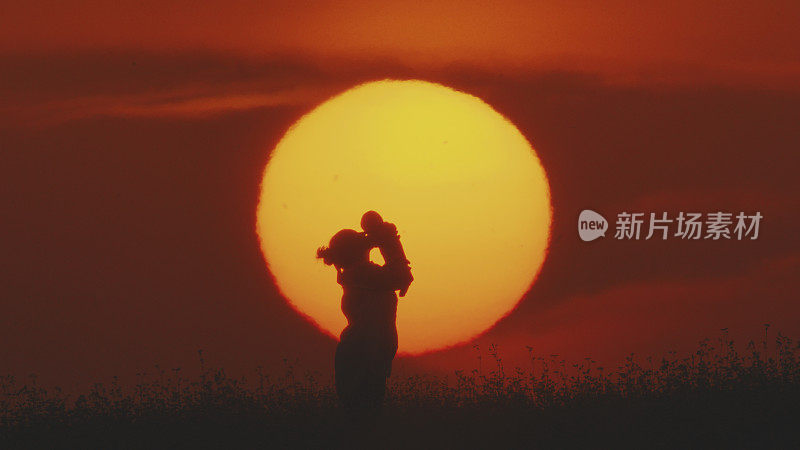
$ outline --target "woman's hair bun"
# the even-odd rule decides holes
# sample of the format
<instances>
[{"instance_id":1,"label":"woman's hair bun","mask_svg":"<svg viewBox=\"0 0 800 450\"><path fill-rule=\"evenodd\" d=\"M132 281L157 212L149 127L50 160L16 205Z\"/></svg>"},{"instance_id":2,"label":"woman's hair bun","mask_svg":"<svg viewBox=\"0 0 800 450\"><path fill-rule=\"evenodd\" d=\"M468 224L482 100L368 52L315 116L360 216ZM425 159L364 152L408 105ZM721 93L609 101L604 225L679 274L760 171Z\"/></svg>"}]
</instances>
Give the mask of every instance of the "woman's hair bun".
<instances>
[{"instance_id":1,"label":"woman's hair bun","mask_svg":"<svg viewBox=\"0 0 800 450\"><path fill-rule=\"evenodd\" d=\"M317 258L323 260L324 264L329 265L333 264L332 253L331 249L327 247L323 246L317 249Z\"/></svg>"},{"instance_id":2,"label":"woman's hair bun","mask_svg":"<svg viewBox=\"0 0 800 450\"><path fill-rule=\"evenodd\" d=\"M357 261L364 256L364 253L369 251L370 247L369 241L363 234L351 229L343 229L338 232L332 237L328 246L318 248L317 253L317 258L322 259L326 265L334 265L338 268L345 267Z\"/></svg>"}]
</instances>

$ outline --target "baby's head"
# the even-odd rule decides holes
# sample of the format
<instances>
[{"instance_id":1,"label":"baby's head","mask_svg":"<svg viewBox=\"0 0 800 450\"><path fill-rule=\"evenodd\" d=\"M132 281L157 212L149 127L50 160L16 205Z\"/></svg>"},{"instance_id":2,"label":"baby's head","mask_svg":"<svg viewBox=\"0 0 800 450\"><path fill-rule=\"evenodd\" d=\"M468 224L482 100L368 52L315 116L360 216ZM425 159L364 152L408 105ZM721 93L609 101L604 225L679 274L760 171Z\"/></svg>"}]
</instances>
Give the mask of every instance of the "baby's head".
<instances>
[{"instance_id":1,"label":"baby's head","mask_svg":"<svg viewBox=\"0 0 800 450\"><path fill-rule=\"evenodd\" d=\"M362 216L361 221L361 226L364 231L368 233L377 231L381 228L384 223L383 219L377 212L373 211L368 211Z\"/></svg>"}]
</instances>

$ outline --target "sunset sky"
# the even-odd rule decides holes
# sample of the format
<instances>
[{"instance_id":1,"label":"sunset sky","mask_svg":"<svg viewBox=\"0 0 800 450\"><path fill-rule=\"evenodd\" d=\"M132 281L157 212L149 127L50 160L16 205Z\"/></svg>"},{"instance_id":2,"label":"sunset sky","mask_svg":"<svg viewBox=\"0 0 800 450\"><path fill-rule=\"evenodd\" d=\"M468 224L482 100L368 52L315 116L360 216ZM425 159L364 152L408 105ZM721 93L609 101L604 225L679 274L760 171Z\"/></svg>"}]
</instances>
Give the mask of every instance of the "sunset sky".
<instances>
[{"instance_id":1,"label":"sunset sky","mask_svg":"<svg viewBox=\"0 0 800 450\"><path fill-rule=\"evenodd\" d=\"M399 371L444 371L476 367L476 350L494 342L509 361L522 364L529 345L538 353L615 364L632 351L642 355L691 350L701 338L716 338L724 327L737 340L761 339L764 322L790 336L800 337L799 167L800 163L800 5L797 1L643 2L330 2L178 1L127 1L103 2L30 1L5 5L0 20L0 349L0 373L37 374L44 382L72 386L160 367L196 368L199 348L212 363L239 374L263 366L280 373L285 359L329 375L335 342L295 313L280 296L263 262L255 229L255 212L263 170L271 150L293 122L331 96L363 82L388 78L416 78L440 83L478 96L512 121L535 148L549 178L553 208L552 244L538 280L514 312L477 340L445 351L395 361ZM588 207L612 218L617 212L760 211L764 217L758 241L579 241L575 227L578 212Z\"/></svg>"}]
</instances>

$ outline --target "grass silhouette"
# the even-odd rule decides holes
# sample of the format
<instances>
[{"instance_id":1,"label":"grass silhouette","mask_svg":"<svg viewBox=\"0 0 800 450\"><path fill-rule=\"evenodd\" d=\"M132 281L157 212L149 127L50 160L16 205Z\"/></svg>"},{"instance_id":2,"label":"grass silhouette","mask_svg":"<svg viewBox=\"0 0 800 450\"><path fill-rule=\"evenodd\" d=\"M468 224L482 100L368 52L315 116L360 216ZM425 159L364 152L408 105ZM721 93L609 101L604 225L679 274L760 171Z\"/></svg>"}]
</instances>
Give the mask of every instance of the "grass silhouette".
<instances>
[{"instance_id":1,"label":"grass silhouette","mask_svg":"<svg viewBox=\"0 0 800 450\"><path fill-rule=\"evenodd\" d=\"M770 352L766 337L763 342L748 344L741 352L724 330L719 340L703 340L693 354L680 358L673 352L656 361L650 358L640 361L632 355L620 366L608 370L589 359L571 365L554 355L540 357L529 347L530 367L507 370L495 346L487 349L491 367L445 377L417 376L390 379L387 402L381 414L365 423L352 421L339 410L332 385L306 373L299 376L289 364L284 375L275 380L258 370L252 379L228 377L223 369L207 368L200 352L201 374L189 380L178 370L157 369L156 376L139 375L139 381L133 388L123 388L116 378L108 385L96 384L90 391L75 398L37 385L34 377L22 384L10 376L0 377L0 448L230 448L264 446L279 448L500 448L505 447L578 448L799 448L800 439L800 345L779 333Z\"/></svg>"}]
</instances>

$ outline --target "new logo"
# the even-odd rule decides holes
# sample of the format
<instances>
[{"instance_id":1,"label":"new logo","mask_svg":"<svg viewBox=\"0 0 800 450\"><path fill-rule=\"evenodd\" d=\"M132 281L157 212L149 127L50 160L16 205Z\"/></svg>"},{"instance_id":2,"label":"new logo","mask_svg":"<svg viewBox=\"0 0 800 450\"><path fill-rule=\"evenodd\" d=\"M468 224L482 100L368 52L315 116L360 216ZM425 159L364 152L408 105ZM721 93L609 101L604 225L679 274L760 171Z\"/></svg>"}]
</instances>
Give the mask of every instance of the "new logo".
<instances>
[{"instance_id":1,"label":"new logo","mask_svg":"<svg viewBox=\"0 0 800 450\"><path fill-rule=\"evenodd\" d=\"M584 241L592 241L600 237L604 237L608 227L608 222L603 216L596 212L588 209L581 212L578 219L578 230L580 238Z\"/></svg>"}]
</instances>

